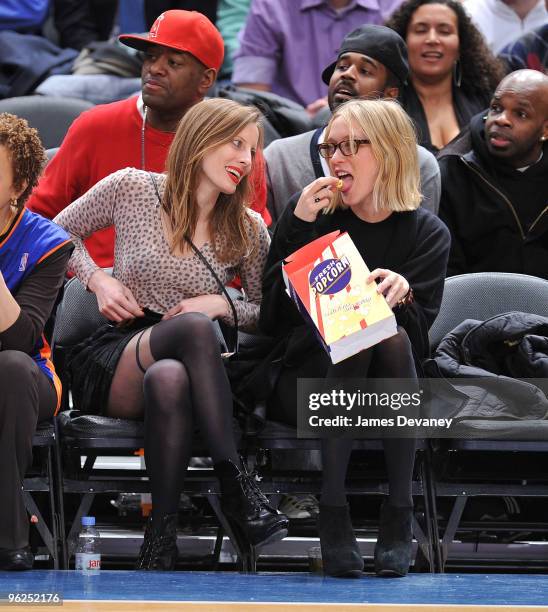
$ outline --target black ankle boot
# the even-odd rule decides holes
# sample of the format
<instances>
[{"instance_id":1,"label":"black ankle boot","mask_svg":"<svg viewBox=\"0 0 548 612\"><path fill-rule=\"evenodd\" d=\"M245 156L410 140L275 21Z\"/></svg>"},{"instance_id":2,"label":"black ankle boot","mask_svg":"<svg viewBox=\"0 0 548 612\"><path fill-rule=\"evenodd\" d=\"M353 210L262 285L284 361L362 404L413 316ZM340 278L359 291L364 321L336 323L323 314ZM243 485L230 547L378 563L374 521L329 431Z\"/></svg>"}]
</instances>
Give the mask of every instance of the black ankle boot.
<instances>
[{"instance_id":1,"label":"black ankle boot","mask_svg":"<svg viewBox=\"0 0 548 612\"><path fill-rule=\"evenodd\" d=\"M176 533L177 521L177 514L170 514L163 517L160 527L153 528L151 516L147 522L144 539L135 568L138 570L157 570L170 571L174 570L177 559L177 537Z\"/></svg>"},{"instance_id":2,"label":"black ankle boot","mask_svg":"<svg viewBox=\"0 0 548 612\"><path fill-rule=\"evenodd\" d=\"M337 577L344 577L357 578L361 576L364 566L363 560L355 536L351 522L348 505L342 506L320 505L318 525L322 555L323 570L326 575Z\"/></svg>"},{"instance_id":3,"label":"black ankle boot","mask_svg":"<svg viewBox=\"0 0 548 612\"><path fill-rule=\"evenodd\" d=\"M268 500L258 486L255 477L247 473L244 465L238 466L229 460L225 460L214 465L215 472L220 482L222 492L220 503L221 509L237 541L236 545L243 551L251 547L255 549L266 544L282 539L287 535L288 527L288 518L271 507Z\"/></svg>"},{"instance_id":4,"label":"black ankle boot","mask_svg":"<svg viewBox=\"0 0 548 612\"><path fill-rule=\"evenodd\" d=\"M0 549L0 570L9 571L19 571L32 569L34 558L29 545L19 549Z\"/></svg>"},{"instance_id":5,"label":"black ankle boot","mask_svg":"<svg viewBox=\"0 0 548 612\"><path fill-rule=\"evenodd\" d=\"M385 502L381 509L379 532L374 553L375 572L380 576L391 577L398 577L405 576L408 572L412 556L412 527L413 507L394 507Z\"/></svg>"}]
</instances>

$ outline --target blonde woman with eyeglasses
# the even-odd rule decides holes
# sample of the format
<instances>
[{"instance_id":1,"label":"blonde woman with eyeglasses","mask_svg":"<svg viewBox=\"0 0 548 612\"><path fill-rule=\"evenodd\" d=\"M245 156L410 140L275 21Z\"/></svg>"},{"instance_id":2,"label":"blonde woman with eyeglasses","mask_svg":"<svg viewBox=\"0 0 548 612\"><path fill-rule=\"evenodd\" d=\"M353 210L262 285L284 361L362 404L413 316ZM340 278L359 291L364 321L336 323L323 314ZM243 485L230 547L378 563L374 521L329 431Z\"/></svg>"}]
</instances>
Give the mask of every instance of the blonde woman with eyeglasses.
<instances>
[{"instance_id":1,"label":"blonde woman with eyeglasses","mask_svg":"<svg viewBox=\"0 0 548 612\"><path fill-rule=\"evenodd\" d=\"M415 134L410 119L396 101L352 100L336 110L327 128L324 142L318 146L320 155L327 161L331 175L315 180L292 199L277 225L265 268L260 324L264 332L277 337L283 349L277 382L269 400L269 417L295 425L297 421L297 378L404 378L416 386L421 360L429 355L428 330L438 312L442 296L450 241L448 230L436 216L420 207L419 172ZM396 335L333 366L328 356L285 292L280 268L285 257L316 238L336 230L348 232L371 271L368 282L378 282L377 291L383 294L396 317L398 328ZM332 576L359 577L363 569L363 561L353 532L344 485L352 444L349 438L327 438L322 440L323 481L320 505L319 526L324 572ZM379 534L375 552L375 571L382 576L402 576L407 573L411 560L413 502L411 492L416 440L385 438L383 442L389 486L389 495L381 510Z\"/></svg>"}]
</instances>

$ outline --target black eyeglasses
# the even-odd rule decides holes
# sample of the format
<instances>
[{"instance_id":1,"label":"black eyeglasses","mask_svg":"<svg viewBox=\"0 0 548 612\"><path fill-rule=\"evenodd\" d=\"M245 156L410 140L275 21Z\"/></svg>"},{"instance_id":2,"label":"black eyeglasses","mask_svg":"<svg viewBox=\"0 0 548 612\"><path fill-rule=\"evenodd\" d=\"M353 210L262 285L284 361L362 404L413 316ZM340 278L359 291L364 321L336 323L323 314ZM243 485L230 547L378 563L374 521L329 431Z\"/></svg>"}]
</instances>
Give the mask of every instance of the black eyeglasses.
<instances>
[{"instance_id":1,"label":"black eyeglasses","mask_svg":"<svg viewBox=\"0 0 548 612\"><path fill-rule=\"evenodd\" d=\"M353 140L348 140L342 141L336 144L332 143L326 143L318 144L317 147L318 153L323 157L328 159L333 157L338 147L344 156L355 155L361 145L371 144L369 139L355 139Z\"/></svg>"}]
</instances>

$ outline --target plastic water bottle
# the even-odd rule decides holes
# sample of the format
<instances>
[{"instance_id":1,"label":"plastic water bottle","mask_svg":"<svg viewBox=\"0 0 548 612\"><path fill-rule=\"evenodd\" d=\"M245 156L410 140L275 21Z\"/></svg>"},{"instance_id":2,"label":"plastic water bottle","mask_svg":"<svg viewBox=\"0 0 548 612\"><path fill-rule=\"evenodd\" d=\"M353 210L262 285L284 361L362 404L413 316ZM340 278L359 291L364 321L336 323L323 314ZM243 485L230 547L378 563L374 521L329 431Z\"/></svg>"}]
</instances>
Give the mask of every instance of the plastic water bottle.
<instances>
[{"instance_id":1,"label":"plastic water bottle","mask_svg":"<svg viewBox=\"0 0 548 612\"><path fill-rule=\"evenodd\" d=\"M99 546L100 540L100 536L98 531L95 527L95 517L85 516L81 518L82 525L82 529L79 534L75 557L75 569L87 574L98 574L101 568L101 558Z\"/></svg>"}]
</instances>

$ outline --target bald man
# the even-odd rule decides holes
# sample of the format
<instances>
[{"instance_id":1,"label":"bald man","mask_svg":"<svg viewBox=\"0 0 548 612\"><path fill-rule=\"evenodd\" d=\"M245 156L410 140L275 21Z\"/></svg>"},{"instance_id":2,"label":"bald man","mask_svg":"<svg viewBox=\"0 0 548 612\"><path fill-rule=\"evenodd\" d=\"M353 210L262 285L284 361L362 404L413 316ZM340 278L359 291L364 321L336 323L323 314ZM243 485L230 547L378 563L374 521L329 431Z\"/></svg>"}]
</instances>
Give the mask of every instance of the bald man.
<instances>
[{"instance_id":1,"label":"bald man","mask_svg":"<svg viewBox=\"0 0 548 612\"><path fill-rule=\"evenodd\" d=\"M488 111L473 118L466 133L452 145L448 146L439 157L442 182L442 191L439 215L451 230L452 244L447 276L470 272L493 271L525 273L548 279L548 151L546 145L548 138L548 76L533 70L519 70L505 77L496 89Z\"/></svg>"}]
</instances>

